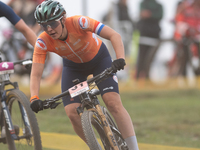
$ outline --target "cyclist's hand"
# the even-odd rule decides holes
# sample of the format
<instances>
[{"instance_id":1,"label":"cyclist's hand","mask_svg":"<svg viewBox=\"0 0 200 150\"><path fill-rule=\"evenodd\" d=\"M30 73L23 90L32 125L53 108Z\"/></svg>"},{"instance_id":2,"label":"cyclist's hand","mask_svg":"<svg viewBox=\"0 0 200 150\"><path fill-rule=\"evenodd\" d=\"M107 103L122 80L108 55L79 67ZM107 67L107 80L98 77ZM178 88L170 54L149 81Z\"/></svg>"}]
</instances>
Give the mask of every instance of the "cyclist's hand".
<instances>
[{"instance_id":1,"label":"cyclist's hand","mask_svg":"<svg viewBox=\"0 0 200 150\"><path fill-rule=\"evenodd\" d=\"M34 111L35 113L39 113L37 112L43 110L43 101L39 99L35 98L33 99L31 99L31 103L30 106L33 112Z\"/></svg>"},{"instance_id":2,"label":"cyclist's hand","mask_svg":"<svg viewBox=\"0 0 200 150\"><path fill-rule=\"evenodd\" d=\"M116 73L118 71L116 70L121 70L122 69L123 71L125 64L126 66L125 60L122 58L118 59L117 59L113 61L111 66L113 70L113 73Z\"/></svg>"}]
</instances>

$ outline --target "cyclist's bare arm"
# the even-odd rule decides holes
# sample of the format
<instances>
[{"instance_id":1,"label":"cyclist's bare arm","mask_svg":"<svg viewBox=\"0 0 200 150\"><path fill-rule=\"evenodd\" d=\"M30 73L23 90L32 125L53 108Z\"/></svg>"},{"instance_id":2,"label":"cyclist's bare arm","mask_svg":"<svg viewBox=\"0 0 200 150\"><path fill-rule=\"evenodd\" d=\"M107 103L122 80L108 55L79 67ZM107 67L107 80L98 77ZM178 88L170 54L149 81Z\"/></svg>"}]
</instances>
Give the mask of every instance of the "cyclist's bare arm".
<instances>
[{"instance_id":1,"label":"cyclist's bare arm","mask_svg":"<svg viewBox=\"0 0 200 150\"><path fill-rule=\"evenodd\" d=\"M31 27L27 27L29 26L22 20L24 19L20 19L20 22L19 20L15 26L25 37L30 44L34 47L37 37L35 33L33 32L34 31L29 28Z\"/></svg>"},{"instance_id":2,"label":"cyclist's bare arm","mask_svg":"<svg viewBox=\"0 0 200 150\"><path fill-rule=\"evenodd\" d=\"M36 95L39 96L40 82L44 68L44 64L38 63L33 63L32 65L31 76L30 81L30 85L31 97Z\"/></svg>"},{"instance_id":3,"label":"cyclist's bare arm","mask_svg":"<svg viewBox=\"0 0 200 150\"><path fill-rule=\"evenodd\" d=\"M125 59L124 51L124 47L120 34L116 32L116 31L109 27L105 25L101 31L100 34L100 36L108 40L110 40L114 49L116 54L116 58L118 59L121 58Z\"/></svg>"}]
</instances>

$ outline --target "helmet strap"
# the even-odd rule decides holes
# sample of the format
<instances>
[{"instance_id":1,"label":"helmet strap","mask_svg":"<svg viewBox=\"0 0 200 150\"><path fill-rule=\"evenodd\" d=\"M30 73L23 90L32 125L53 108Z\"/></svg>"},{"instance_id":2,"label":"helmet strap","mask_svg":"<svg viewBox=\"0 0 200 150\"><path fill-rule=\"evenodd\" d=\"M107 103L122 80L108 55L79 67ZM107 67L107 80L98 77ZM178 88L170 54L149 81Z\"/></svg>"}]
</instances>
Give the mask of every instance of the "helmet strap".
<instances>
[{"instance_id":1,"label":"helmet strap","mask_svg":"<svg viewBox=\"0 0 200 150\"><path fill-rule=\"evenodd\" d=\"M60 37L59 38L62 36L64 28L64 25L61 20L60 20L62 27L62 33ZM68 33L65 38L61 40L64 41L67 39L68 35Z\"/></svg>"}]
</instances>

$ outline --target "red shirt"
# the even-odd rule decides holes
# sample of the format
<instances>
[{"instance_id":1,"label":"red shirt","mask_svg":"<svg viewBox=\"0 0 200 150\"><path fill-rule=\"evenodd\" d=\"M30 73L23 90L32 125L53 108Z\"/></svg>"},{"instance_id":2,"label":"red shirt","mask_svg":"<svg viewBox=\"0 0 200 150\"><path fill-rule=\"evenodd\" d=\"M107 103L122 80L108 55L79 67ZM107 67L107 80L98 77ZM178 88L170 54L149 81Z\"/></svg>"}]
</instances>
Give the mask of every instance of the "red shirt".
<instances>
[{"instance_id":1,"label":"red shirt","mask_svg":"<svg viewBox=\"0 0 200 150\"><path fill-rule=\"evenodd\" d=\"M182 37L188 29L192 29L194 32L194 36L199 35L200 31L200 8L194 5L191 5L187 7L181 11L181 12L177 14L176 19L176 25L175 38L178 39Z\"/></svg>"}]
</instances>

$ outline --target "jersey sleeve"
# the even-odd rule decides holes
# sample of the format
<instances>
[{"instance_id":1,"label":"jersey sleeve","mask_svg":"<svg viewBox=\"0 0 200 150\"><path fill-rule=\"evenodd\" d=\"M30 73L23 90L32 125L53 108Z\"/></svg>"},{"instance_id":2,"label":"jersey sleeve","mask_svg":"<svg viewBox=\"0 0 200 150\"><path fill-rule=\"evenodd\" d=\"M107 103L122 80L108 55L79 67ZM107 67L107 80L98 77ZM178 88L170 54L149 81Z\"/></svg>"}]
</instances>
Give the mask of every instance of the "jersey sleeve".
<instances>
[{"instance_id":1,"label":"jersey sleeve","mask_svg":"<svg viewBox=\"0 0 200 150\"><path fill-rule=\"evenodd\" d=\"M95 33L98 35L99 35L102 29L105 25L102 23L98 21L88 17L84 16L76 16L73 21L74 25L80 30L88 32L86 31L89 31Z\"/></svg>"},{"instance_id":2,"label":"jersey sleeve","mask_svg":"<svg viewBox=\"0 0 200 150\"><path fill-rule=\"evenodd\" d=\"M0 1L0 17L5 17L14 25L21 19L13 10L11 7Z\"/></svg>"},{"instance_id":3,"label":"jersey sleeve","mask_svg":"<svg viewBox=\"0 0 200 150\"><path fill-rule=\"evenodd\" d=\"M48 50L51 49L48 38L46 38L46 36L44 32L37 38L37 39L36 43L34 47L33 60L34 63L40 63L44 64L45 63L46 55Z\"/></svg>"}]
</instances>

